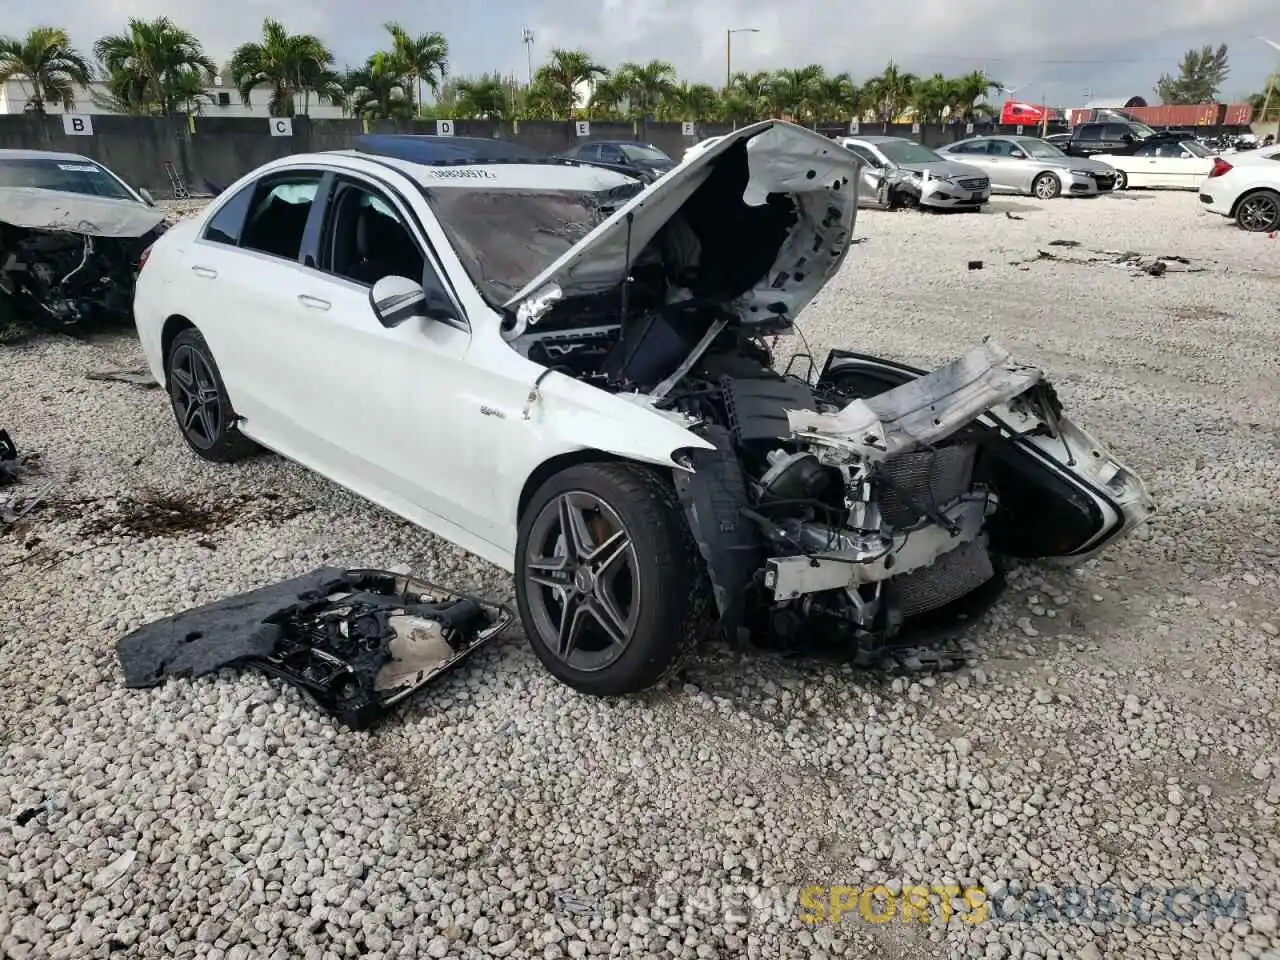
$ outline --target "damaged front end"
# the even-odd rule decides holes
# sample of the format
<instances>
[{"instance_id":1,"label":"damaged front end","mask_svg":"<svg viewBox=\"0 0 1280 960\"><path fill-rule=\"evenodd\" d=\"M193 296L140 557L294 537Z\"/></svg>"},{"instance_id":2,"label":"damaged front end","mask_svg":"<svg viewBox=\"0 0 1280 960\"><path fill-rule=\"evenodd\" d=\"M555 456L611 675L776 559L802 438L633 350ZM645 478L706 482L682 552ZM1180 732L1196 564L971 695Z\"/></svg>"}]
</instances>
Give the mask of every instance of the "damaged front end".
<instances>
[{"instance_id":1,"label":"damaged front end","mask_svg":"<svg viewBox=\"0 0 1280 960\"><path fill-rule=\"evenodd\" d=\"M930 374L871 358L835 351L815 384L784 375L725 376L716 385L726 413L721 423L704 422L693 430L717 449L688 451L675 482L710 575L723 627L731 639L747 635L837 648L856 661L871 662L910 624L960 624L1000 594L1002 558L1084 558L1152 515L1155 507L1142 482L1085 432L1064 418L1055 394L1039 369L1019 364L990 340Z\"/></svg>"},{"instance_id":2,"label":"damaged front end","mask_svg":"<svg viewBox=\"0 0 1280 960\"><path fill-rule=\"evenodd\" d=\"M143 253L164 231L163 213L139 203L33 188L4 188L0 190L0 296L10 301L25 319L61 327L126 319L130 316L134 284Z\"/></svg>"},{"instance_id":3,"label":"damaged front end","mask_svg":"<svg viewBox=\"0 0 1280 960\"><path fill-rule=\"evenodd\" d=\"M195 678L229 666L249 666L297 686L327 712L353 729L362 729L504 631L514 617L500 604L452 593L427 582L398 573L371 569L322 568L303 576L217 601L141 627L119 640L117 652L128 688L155 687L170 677Z\"/></svg>"}]
</instances>

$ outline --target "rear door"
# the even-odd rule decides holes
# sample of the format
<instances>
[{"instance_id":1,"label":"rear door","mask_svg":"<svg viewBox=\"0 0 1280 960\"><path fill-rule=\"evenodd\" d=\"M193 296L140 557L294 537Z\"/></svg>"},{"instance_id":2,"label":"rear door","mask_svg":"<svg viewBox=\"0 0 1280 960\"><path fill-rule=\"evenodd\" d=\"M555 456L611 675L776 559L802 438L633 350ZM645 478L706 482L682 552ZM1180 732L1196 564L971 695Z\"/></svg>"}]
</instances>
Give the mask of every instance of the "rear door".
<instances>
[{"instance_id":1,"label":"rear door","mask_svg":"<svg viewBox=\"0 0 1280 960\"><path fill-rule=\"evenodd\" d=\"M858 196L858 206L882 206L886 204L883 195L883 183L886 170L885 162L868 148L860 144L846 143L846 149L855 154L862 163Z\"/></svg>"},{"instance_id":2,"label":"rear door","mask_svg":"<svg viewBox=\"0 0 1280 960\"><path fill-rule=\"evenodd\" d=\"M267 173L223 202L199 238L191 244L178 282L186 316L198 327L209 344L237 413L244 418L244 432L271 445L278 440L290 443L307 427L291 392L294 385L279 375L279 367L261 349L261 331L303 311L295 292L310 270L300 262L306 234L316 228L317 197L326 174L321 169L291 169ZM308 350L313 344L293 343L291 349Z\"/></svg>"},{"instance_id":3,"label":"rear door","mask_svg":"<svg viewBox=\"0 0 1280 960\"><path fill-rule=\"evenodd\" d=\"M1000 171L999 175L1006 188L1021 193L1030 193L1032 177L1025 160L1017 155L1023 153L1011 140L993 139L990 143L992 161Z\"/></svg>"},{"instance_id":4,"label":"rear door","mask_svg":"<svg viewBox=\"0 0 1280 960\"><path fill-rule=\"evenodd\" d=\"M993 190L1008 189L1003 179L1003 173L998 162L998 158L992 156L989 149L991 141L985 138L979 138L958 143L947 149L946 155L981 169L988 176Z\"/></svg>"}]
</instances>

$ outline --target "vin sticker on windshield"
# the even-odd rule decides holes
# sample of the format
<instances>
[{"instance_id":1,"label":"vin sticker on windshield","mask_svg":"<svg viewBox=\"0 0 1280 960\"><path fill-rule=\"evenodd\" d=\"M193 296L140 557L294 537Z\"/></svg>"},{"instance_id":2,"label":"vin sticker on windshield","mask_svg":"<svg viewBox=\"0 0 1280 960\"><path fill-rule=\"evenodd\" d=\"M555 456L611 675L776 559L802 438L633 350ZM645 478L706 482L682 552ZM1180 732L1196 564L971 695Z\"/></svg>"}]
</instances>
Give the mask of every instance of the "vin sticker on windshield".
<instances>
[{"instance_id":1,"label":"vin sticker on windshield","mask_svg":"<svg viewBox=\"0 0 1280 960\"><path fill-rule=\"evenodd\" d=\"M471 168L454 169L444 168L431 170L433 177L439 179L497 179L496 175L490 171Z\"/></svg>"},{"instance_id":2,"label":"vin sticker on windshield","mask_svg":"<svg viewBox=\"0 0 1280 960\"><path fill-rule=\"evenodd\" d=\"M64 171L98 173L98 168L92 165L68 163L69 164L58 164L58 168Z\"/></svg>"}]
</instances>

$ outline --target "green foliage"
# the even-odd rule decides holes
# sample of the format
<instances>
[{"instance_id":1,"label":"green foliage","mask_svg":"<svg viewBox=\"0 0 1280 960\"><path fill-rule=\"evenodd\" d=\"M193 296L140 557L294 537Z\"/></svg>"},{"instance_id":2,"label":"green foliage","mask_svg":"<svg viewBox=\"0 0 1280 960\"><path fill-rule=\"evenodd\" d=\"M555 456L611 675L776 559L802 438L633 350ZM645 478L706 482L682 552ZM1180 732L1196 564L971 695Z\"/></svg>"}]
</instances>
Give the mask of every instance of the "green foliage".
<instances>
[{"instance_id":1,"label":"green foliage","mask_svg":"<svg viewBox=\"0 0 1280 960\"><path fill-rule=\"evenodd\" d=\"M1184 54L1176 77L1166 73L1160 77L1154 90L1164 104L1194 104L1215 102L1219 93L1229 74L1228 49L1226 44L1221 44L1216 50L1209 44L1198 50L1192 48Z\"/></svg>"}]
</instances>

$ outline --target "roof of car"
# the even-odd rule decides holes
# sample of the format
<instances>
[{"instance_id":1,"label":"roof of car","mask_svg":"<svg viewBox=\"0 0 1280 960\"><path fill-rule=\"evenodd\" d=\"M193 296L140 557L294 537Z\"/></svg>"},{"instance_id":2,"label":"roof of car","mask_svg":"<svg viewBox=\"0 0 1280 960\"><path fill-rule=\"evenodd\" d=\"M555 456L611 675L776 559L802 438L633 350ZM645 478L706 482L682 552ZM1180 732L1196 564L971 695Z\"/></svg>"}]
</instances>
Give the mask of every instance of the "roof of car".
<instances>
[{"instance_id":1,"label":"roof of car","mask_svg":"<svg viewBox=\"0 0 1280 960\"><path fill-rule=\"evenodd\" d=\"M898 141L915 142L906 137L902 137L881 135L853 135L842 139L849 139L856 140L867 143L881 143Z\"/></svg>"},{"instance_id":2,"label":"roof of car","mask_svg":"<svg viewBox=\"0 0 1280 960\"><path fill-rule=\"evenodd\" d=\"M424 163L402 157L345 149L308 154L298 154L272 162L272 168L290 167L328 161L369 173L376 173L378 168L391 169L430 189L443 188L556 190L595 192L637 182L635 177L603 168L599 165L570 159L537 156L527 159L516 158L468 161L461 159Z\"/></svg>"},{"instance_id":3,"label":"roof of car","mask_svg":"<svg viewBox=\"0 0 1280 960\"><path fill-rule=\"evenodd\" d=\"M357 153L397 158L428 165L545 159L548 155L511 141L489 138L395 134L367 134L357 138L354 147Z\"/></svg>"},{"instance_id":4,"label":"roof of car","mask_svg":"<svg viewBox=\"0 0 1280 960\"><path fill-rule=\"evenodd\" d=\"M25 149L0 149L0 160L7 159L39 159L87 162L97 162L86 156L63 152Z\"/></svg>"}]
</instances>

